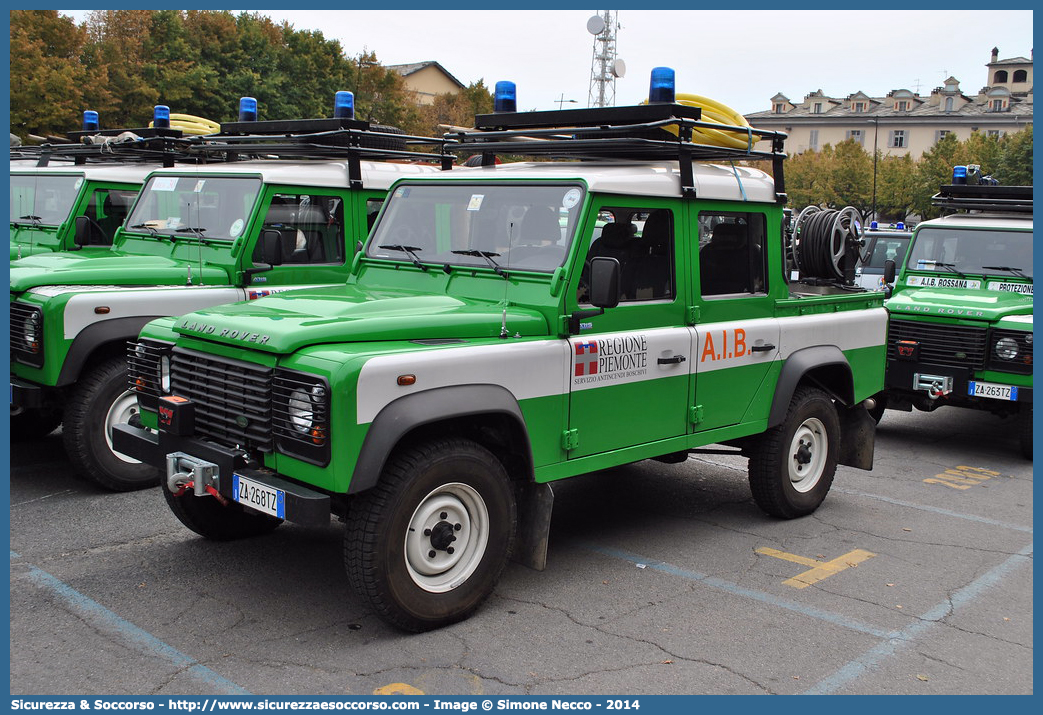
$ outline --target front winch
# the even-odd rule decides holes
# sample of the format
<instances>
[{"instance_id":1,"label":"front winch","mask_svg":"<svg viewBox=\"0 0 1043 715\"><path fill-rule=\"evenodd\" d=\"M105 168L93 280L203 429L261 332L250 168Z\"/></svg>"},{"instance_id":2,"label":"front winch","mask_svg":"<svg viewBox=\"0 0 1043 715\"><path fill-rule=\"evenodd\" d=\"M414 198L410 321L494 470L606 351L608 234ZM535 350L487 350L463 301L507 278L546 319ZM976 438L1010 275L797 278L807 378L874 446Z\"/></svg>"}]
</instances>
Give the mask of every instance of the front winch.
<instances>
[{"instance_id":1,"label":"front winch","mask_svg":"<svg viewBox=\"0 0 1043 715\"><path fill-rule=\"evenodd\" d=\"M953 378L950 376L943 376L915 373L913 379L913 390L926 392L928 397L933 400L938 399L953 392Z\"/></svg>"},{"instance_id":2,"label":"front winch","mask_svg":"<svg viewBox=\"0 0 1043 715\"><path fill-rule=\"evenodd\" d=\"M216 464L197 458L182 452L173 452L168 454L166 459L167 471L167 488L174 494L182 494L190 487L196 496L202 496L210 494L223 500L218 491L219 468Z\"/></svg>"}]
</instances>

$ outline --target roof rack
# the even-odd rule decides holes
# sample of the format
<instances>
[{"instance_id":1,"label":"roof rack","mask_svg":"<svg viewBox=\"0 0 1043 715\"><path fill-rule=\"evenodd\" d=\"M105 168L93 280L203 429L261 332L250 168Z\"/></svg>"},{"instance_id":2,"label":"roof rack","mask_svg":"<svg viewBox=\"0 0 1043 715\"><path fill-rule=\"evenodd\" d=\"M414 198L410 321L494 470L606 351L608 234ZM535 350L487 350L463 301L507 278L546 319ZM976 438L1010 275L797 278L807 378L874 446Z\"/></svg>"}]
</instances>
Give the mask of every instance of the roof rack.
<instances>
[{"instance_id":1,"label":"roof rack","mask_svg":"<svg viewBox=\"0 0 1043 715\"><path fill-rule=\"evenodd\" d=\"M182 137L182 131L175 129L146 127L141 128L76 131L66 133L70 143L51 142L33 146L12 148L11 159L37 159L37 166L48 166L52 160L71 160L76 166L91 163L113 163L155 162L165 166L172 166L176 160L189 160L188 141ZM109 140L98 141L99 136Z\"/></svg>"},{"instance_id":2,"label":"roof rack","mask_svg":"<svg viewBox=\"0 0 1043 715\"><path fill-rule=\"evenodd\" d=\"M942 185L939 192L932 197L932 204L951 211L970 210L1031 213L1033 208L1032 186L962 185Z\"/></svg>"},{"instance_id":3,"label":"roof rack","mask_svg":"<svg viewBox=\"0 0 1043 715\"><path fill-rule=\"evenodd\" d=\"M641 160L678 160L681 174L682 196L692 198L696 197L692 160L772 160L777 201L786 202L783 169L785 132L727 125L701 121L701 108L675 103L657 103L644 105L533 112L505 112L475 116L475 131L450 132L446 134L447 150L481 153L483 166L494 166L496 154L513 154L594 160L632 159ZM747 135L747 146L741 149L693 143L692 132L696 128L722 130ZM771 149L757 151L753 145L762 140L771 140ZM667 130L668 125L676 128L676 135Z\"/></svg>"},{"instance_id":4,"label":"roof rack","mask_svg":"<svg viewBox=\"0 0 1043 715\"><path fill-rule=\"evenodd\" d=\"M375 127L366 121L343 118L253 121L224 123L220 134L194 137L191 141L193 154L206 160L232 161L249 158L347 159L349 164L349 186L360 189L362 182L360 162L363 158L376 161L415 160L438 162L443 170L451 169L456 157L443 151L418 151L409 147L443 146L445 140L404 134L390 127Z\"/></svg>"}]
</instances>

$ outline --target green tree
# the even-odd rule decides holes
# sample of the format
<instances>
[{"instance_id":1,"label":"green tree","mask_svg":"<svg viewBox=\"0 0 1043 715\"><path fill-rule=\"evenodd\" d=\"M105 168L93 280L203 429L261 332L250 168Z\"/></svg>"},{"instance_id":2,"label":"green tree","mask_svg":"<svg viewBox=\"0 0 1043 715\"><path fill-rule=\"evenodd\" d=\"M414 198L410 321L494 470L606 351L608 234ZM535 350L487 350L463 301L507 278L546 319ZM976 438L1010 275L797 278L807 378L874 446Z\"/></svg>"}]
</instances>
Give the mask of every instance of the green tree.
<instances>
[{"instance_id":1,"label":"green tree","mask_svg":"<svg viewBox=\"0 0 1043 715\"><path fill-rule=\"evenodd\" d=\"M83 90L87 74L79 58L86 39L86 32L66 16L60 16L56 10L11 10L10 15L10 109L11 131L24 139L30 134L41 136L62 135L66 132L81 129L82 110L94 108L85 105Z\"/></svg>"},{"instance_id":2,"label":"green tree","mask_svg":"<svg viewBox=\"0 0 1043 715\"><path fill-rule=\"evenodd\" d=\"M480 79L457 93L448 93L436 96L431 104L421 106L418 111L419 123L413 133L440 136L446 131L441 125L471 127L477 114L491 113L493 109L493 95L484 84L484 80Z\"/></svg>"},{"instance_id":3,"label":"green tree","mask_svg":"<svg viewBox=\"0 0 1043 715\"><path fill-rule=\"evenodd\" d=\"M865 216L872 208L872 160L859 143L849 139L838 144L829 154L828 171L825 189L825 205L829 208L840 208L852 206Z\"/></svg>"},{"instance_id":4,"label":"green tree","mask_svg":"<svg viewBox=\"0 0 1043 715\"><path fill-rule=\"evenodd\" d=\"M1027 186L1033 184L1033 139L1032 128L1030 124L1026 129L1004 136L1000 141L1001 154L993 176L1002 184Z\"/></svg>"},{"instance_id":5,"label":"green tree","mask_svg":"<svg viewBox=\"0 0 1043 715\"><path fill-rule=\"evenodd\" d=\"M916 167L913 158L908 154L878 157L876 204L878 221L885 222L905 221L907 216L913 211L912 200L916 177Z\"/></svg>"}]
</instances>

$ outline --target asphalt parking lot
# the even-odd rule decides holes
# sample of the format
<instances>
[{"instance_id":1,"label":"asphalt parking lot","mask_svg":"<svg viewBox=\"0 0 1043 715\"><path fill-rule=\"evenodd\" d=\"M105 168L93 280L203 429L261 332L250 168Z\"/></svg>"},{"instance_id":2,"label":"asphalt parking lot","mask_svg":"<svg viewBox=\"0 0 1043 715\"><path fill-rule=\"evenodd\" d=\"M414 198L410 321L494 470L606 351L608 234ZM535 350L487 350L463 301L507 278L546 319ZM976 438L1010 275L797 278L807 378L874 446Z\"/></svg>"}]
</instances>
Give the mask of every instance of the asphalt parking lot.
<instances>
[{"instance_id":1,"label":"asphalt parking lot","mask_svg":"<svg viewBox=\"0 0 1043 715\"><path fill-rule=\"evenodd\" d=\"M259 695L413 693L453 695L862 693L877 694L1032 694L1032 464L1021 458L1012 426L990 416L951 408L934 414L888 412L879 429L874 472L840 468L831 494L813 516L785 522L763 516L750 499L743 458L698 454L679 466L644 462L557 484L548 568L540 573L512 563L492 598L468 621L421 636L398 633L373 616L350 589L343 568L340 526L308 530L288 524L262 539L229 543L207 543L182 527L169 512L157 488L129 494L110 494L74 476L58 435L12 446L10 489L11 694Z\"/></svg>"}]
</instances>

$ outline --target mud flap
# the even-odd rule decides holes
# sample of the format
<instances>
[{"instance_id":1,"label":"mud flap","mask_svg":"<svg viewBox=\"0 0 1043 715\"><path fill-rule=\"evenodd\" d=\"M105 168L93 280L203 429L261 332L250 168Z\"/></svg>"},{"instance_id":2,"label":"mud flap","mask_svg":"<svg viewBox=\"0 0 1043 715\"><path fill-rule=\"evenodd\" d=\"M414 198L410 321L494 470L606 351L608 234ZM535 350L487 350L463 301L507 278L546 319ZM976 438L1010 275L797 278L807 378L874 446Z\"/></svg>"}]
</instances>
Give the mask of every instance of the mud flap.
<instances>
[{"instance_id":1,"label":"mud flap","mask_svg":"<svg viewBox=\"0 0 1043 715\"><path fill-rule=\"evenodd\" d=\"M517 533L511 559L538 572L545 569L554 496L550 484L529 483L519 484L516 493L518 512Z\"/></svg>"},{"instance_id":2,"label":"mud flap","mask_svg":"<svg viewBox=\"0 0 1043 715\"><path fill-rule=\"evenodd\" d=\"M851 408L844 408L838 404L841 432L839 463L843 465L865 470L872 470L874 453L876 424L862 402Z\"/></svg>"}]
</instances>

